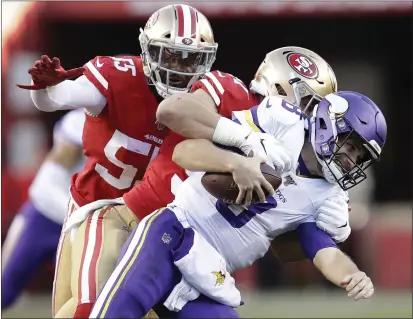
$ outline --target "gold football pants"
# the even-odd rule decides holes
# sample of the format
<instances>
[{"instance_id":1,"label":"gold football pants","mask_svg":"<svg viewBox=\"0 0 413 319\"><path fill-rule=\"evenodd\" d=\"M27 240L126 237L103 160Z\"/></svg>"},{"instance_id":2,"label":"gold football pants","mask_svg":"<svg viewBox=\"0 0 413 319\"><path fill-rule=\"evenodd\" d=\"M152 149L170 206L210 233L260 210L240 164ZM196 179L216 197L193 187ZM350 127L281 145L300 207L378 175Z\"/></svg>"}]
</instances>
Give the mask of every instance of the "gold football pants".
<instances>
[{"instance_id":1,"label":"gold football pants","mask_svg":"<svg viewBox=\"0 0 413 319\"><path fill-rule=\"evenodd\" d=\"M58 318L72 318L76 310L77 305L86 303L93 304L104 284L113 271L121 249L131 232L138 222L137 217L124 205L108 205L97 210L90 214L77 230L72 243L70 237L70 233L62 233L59 243L57 253L55 275L53 289L53 317ZM78 207L72 200L69 204L69 215ZM155 314L150 312L150 317L157 318Z\"/></svg>"}]
</instances>

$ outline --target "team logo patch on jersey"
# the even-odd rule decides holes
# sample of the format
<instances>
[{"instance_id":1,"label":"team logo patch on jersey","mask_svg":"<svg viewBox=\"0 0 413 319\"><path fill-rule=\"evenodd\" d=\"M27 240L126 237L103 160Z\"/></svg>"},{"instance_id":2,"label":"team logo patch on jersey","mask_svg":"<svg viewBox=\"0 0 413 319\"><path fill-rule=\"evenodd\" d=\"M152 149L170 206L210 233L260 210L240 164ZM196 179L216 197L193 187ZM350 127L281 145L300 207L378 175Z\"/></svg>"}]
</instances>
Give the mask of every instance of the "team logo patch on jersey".
<instances>
[{"instance_id":1,"label":"team logo patch on jersey","mask_svg":"<svg viewBox=\"0 0 413 319\"><path fill-rule=\"evenodd\" d=\"M216 276L215 288L217 286L220 286L224 284L226 276L225 270L221 270L218 272L214 271L212 272L211 273Z\"/></svg>"},{"instance_id":2,"label":"team logo patch on jersey","mask_svg":"<svg viewBox=\"0 0 413 319\"><path fill-rule=\"evenodd\" d=\"M159 12L157 11L153 13L148 20L145 26L145 29L148 29L152 27L157 21L159 16Z\"/></svg>"},{"instance_id":3,"label":"team logo patch on jersey","mask_svg":"<svg viewBox=\"0 0 413 319\"><path fill-rule=\"evenodd\" d=\"M162 237L162 239L163 243L168 244L171 242L172 238L170 235L171 234L164 233Z\"/></svg>"},{"instance_id":4,"label":"team logo patch on jersey","mask_svg":"<svg viewBox=\"0 0 413 319\"><path fill-rule=\"evenodd\" d=\"M183 38L182 41L183 44L187 45L191 45L193 42L193 40L189 38Z\"/></svg>"},{"instance_id":5,"label":"team logo patch on jersey","mask_svg":"<svg viewBox=\"0 0 413 319\"><path fill-rule=\"evenodd\" d=\"M307 78L316 78L318 75L318 69L315 63L308 57L304 55L297 53L292 53L287 56L287 60L289 64L294 70L296 72L302 76L306 77Z\"/></svg>"}]
</instances>

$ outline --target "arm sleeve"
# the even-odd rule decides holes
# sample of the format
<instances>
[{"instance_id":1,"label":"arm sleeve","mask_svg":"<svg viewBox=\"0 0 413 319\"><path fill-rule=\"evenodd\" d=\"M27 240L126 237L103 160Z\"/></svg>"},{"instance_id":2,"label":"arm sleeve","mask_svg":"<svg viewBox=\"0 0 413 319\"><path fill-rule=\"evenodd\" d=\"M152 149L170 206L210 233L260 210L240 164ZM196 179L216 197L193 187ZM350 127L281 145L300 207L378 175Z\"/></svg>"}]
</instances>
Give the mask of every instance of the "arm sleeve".
<instances>
[{"instance_id":1,"label":"arm sleeve","mask_svg":"<svg viewBox=\"0 0 413 319\"><path fill-rule=\"evenodd\" d=\"M75 80L66 80L54 86L41 90L35 90L31 91L31 95L33 102L38 109L43 111L50 112L61 110L84 108L92 114L97 116L101 112L107 103L106 99L92 83L87 79L85 75L83 75Z\"/></svg>"},{"instance_id":2,"label":"arm sleeve","mask_svg":"<svg viewBox=\"0 0 413 319\"><path fill-rule=\"evenodd\" d=\"M307 257L311 260L313 260L317 252L322 249L329 247L333 247L338 248L332 238L325 232L318 228L314 222L307 222L309 223L304 223L299 226L297 230L299 236L299 240L303 250Z\"/></svg>"}]
</instances>

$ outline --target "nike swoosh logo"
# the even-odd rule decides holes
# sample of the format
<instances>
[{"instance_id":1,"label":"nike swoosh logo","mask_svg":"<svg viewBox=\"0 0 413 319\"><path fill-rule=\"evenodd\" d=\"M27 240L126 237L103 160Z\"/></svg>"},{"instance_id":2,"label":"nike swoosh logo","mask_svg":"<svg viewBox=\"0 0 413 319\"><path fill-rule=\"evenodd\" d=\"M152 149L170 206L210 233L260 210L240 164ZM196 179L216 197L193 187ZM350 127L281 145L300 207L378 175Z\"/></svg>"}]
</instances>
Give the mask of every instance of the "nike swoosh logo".
<instances>
[{"instance_id":1,"label":"nike swoosh logo","mask_svg":"<svg viewBox=\"0 0 413 319\"><path fill-rule=\"evenodd\" d=\"M343 225L338 227L338 228L342 228L346 227L348 223L347 222Z\"/></svg>"},{"instance_id":2,"label":"nike swoosh logo","mask_svg":"<svg viewBox=\"0 0 413 319\"><path fill-rule=\"evenodd\" d=\"M269 108L273 105L271 104L270 103L270 99L267 100L266 108Z\"/></svg>"},{"instance_id":3,"label":"nike swoosh logo","mask_svg":"<svg viewBox=\"0 0 413 319\"><path fill-rule=\"evenodd\" d=\"M102 67L104 63L100 63L99 61L99 57L96 61L96 64L97 68L101 68Z\"/></svg>"},{"instance_id":4,"label":"nike swoosh logo","mask_svg":"<svg viewBox=\"0 0 413 319\"><path fill-rule=\"evenodd\" d=\"M260 139L260 142L266 154L267 154L267 153L264 143L263 144L264 139Z\"/></svg>"}]
</instances>

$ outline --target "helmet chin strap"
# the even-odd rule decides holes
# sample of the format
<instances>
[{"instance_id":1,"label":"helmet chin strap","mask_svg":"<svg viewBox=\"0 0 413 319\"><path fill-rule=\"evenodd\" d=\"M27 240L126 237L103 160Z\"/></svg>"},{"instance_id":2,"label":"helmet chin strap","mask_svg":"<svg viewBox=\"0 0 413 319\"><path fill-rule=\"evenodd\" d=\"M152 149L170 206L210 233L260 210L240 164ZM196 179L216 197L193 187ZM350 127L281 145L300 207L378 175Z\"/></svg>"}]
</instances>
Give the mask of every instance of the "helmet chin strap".
<instances>
[{"instance_id":1,"label":"helmet chin strap","mask_svg":"<svg viewBox=\"0 0 413 319\"><path fill-rule=\"evenodd\" d=\"M317 104L314 108L313 114L310 120L312 125L313 129L311 129L310 141L316 156L317 161L318 161L322 168L322 173L324 177L329 183L336 184L337 182L336 178L339 179L343 175L341 171L333 160L329 165L317 155L315 144L315 128L314 130L315 124L317 111L319 105ZM337 137L336 120L335 113L331 113L330 118L332 126L334 139L338 138Z\"/></svg>"}]
</instances>

